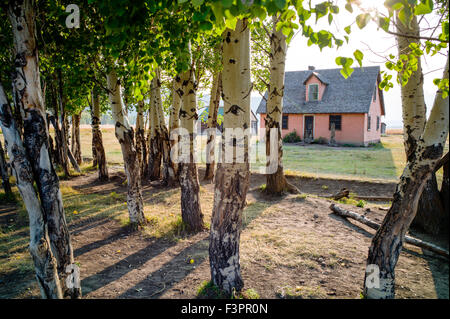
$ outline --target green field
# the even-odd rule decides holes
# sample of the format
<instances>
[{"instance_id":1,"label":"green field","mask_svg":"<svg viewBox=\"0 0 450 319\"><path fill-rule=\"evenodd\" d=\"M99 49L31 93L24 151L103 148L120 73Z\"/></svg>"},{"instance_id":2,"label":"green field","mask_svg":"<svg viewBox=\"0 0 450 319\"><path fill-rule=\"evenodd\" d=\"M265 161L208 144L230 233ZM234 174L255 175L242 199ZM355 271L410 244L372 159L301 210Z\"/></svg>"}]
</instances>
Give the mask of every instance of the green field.
<instances>
[{"instance_id":1,"label":"green field","mask_svg":"<svg viewBox=\"0 0 450 319\"><path fill-rule=\"evenodd\" d=\"M324 176L322 175L362 179L374 179L395 180L400 176L405 163L405 157L403 145L402 135L389 135L382 138L381 144L369 147L329 147L321 145L316 145L302 146L285 144L283 160L285 169L287 173L301 174L317 176ZM113 163L123 163L120 146L115 137L113 128L102 129L105 149L108 162ZM91 130L86 128L81 130L82 151L83 157L92 157L91 142ZM260 161L264 158L265 150L265 144L260 142L257 146L257 154L254 158L259 160L251 166L254 171L263 165ZM198 150L204 150L205 141L205 137L198 137Z\"/></svg>"},{"instance_id":2,"label":"green field","mask_svg":"<svg viewBox=\"0 0 450 319\"><path fill-rule=\"evenodd\" d=\"M395 181L401 174L405 164L405 156L402 135L398 134L382 136L380 144L368 147L331 147L315 144L304 146L288 144L284 145L283 163L285 171L290 174L300 174L317 177L337 177L341 178ZM114 128L102 128L104 145L107 159L109 164L119 164L123 163L120 145L114 134ZM82 155L84 159L92 158L91 133L91 128L81 128ZM252 171L262 167L265 154L265 143L254 143L253 158L257 160L251 164ZM197 150L204 151L206 138L198 136L198 145ZM198 155L200 166L204 164L204 158ZM448 152L448 141L444 151Z\"/></svg>"}]
</instances>

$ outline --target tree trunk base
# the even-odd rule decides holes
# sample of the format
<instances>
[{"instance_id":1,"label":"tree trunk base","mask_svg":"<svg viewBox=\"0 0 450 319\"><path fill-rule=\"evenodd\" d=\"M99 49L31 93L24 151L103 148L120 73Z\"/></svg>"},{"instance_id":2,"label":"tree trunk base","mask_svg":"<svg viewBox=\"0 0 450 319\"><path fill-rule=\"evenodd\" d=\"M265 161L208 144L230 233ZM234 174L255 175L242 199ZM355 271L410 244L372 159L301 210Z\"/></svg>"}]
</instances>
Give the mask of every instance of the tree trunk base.
<instances>
[{"instance_id":1,"label":"tree trunk base","mask_svg":"<svg viewBox=\"0 0 450 319\"><path fill-rule=\"evenodd\" d=\"M199 192L200 188L198 180L196 163L182 163L180 166L180 175L181 197L182 218L187 227L189 232L198 232L205 229L199 198Z\"/></svg>"},{"instance_id":2,"label":"tree trunk base","mask_svg":"<svg viewBox=\"0 0 450 319\"><path fill-rule=\"evenodd\" d=\"M432 173L432 175L426 184L419 202L417 213L411 225L412 228L423 231L426 233L433 235L438 235L442 234L447 230L448 232L448 212L445 211L441 199L437 184L436 175Z\"/></svg>"},{"instance_id":3,"label":"tree trunk base","mask_svg":"<svg viewBox=\"0 0 450 319\"><path fill-rule=\"evenodd\" d=\"M300 194L301 192L296 186L288 182L282 170L274 174L267 175L267 183L265 191L267 195L281 196L286 193L295 194Z\"/></svg>"}]
</instances>

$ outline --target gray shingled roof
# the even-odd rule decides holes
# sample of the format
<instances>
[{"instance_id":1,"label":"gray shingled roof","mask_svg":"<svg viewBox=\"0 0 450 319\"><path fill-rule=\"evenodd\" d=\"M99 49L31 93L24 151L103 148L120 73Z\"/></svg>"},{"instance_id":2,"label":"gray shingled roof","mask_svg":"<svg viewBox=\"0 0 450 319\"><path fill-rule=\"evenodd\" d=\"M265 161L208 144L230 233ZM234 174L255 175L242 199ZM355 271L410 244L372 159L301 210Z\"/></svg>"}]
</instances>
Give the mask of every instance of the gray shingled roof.
<instances>
[{"instance_id":1,"label":"gray shingled roof","mask_svg":"<svg viewBox=\"0 0 450 319\"><path fill-rule=\"evenodd\" d=\"M368 113L377 82L380 76L380 66L370 66L372 67L355 68L351 76L346 79L340 74L340 69L307 70L305 71L293 71L285 73L285 88L283 102L283 113ZM324 79L328 84L326 88L321 101L317 101L305 102L305 87L304 82L313 72L318 73L318 77ZM266 100L262 99L257 109L257 113L266 113ZM384 105L383 92L380 90L382 114L384 114ZM264 96L267 98L267 91Z\"/></svg>"}]
</instances>

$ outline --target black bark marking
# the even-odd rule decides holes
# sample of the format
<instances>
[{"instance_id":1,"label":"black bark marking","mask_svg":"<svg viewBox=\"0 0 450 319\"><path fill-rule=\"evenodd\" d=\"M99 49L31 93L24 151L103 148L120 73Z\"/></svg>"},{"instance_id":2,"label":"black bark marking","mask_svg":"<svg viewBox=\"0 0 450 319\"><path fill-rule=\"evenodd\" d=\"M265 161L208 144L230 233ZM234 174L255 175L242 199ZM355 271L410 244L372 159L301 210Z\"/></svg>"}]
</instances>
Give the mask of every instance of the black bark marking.
<instances>
[{"instance_id":1,"label":"black bark marking","mask_svg":"<svg viewBox=\"0 0 450 319\"><path fill-rule=\"evenodd\" d=\"M237 105L232 105L229 109L229 110L225 112L227 114L231 112L231 113L235 115L239 115L239 113L240 111L245 112L242 108Z\"/></svg>"},{"instance_id":2,"label":"black bark marking","mask_svg":"<svg viewBox=\"0 0 450 319\"><path fill-rule=\"evenodd\" d=\"M180 108L179 115L180 119L182 116L182 118L186 118L188 115L189 114L185 111L181 109Z\"/></svg>"},{"instance_id":3,"label":"black bark marking","mask_svg":"<svg viewBox=\"0 0 450 319\"><path fill-rule=\"evenodd\" d=\"M15 61L15 67L21 68L26 66L27 64L25 52L21 52L21 53L16 54Z\"/></svg>"},{"instance_id":4,"label":"black bark marking","mask_svg":"<svg viewBox=\"0 0 450 319\"><path fill-rule=\"evenodd\" d=\"M12 123L13 117L11 113L11 110L8 104L3 104L1 107L0 117L0 121L2 122L4 126L8 128L10 127Z\"/></svg>"},{"instance_id":5,"label":"black bark marking","mask_svg":"<svg viewBox=\"0 0 450 319\"><path fill-rule=\"evenodd\" d=\"M423 158L428 159L439 159L441 156L443 152L443 145L441 144L436 144L438 145L433 145L425 147L425 149L423 152Z\"/></svg>"}]
</instances>

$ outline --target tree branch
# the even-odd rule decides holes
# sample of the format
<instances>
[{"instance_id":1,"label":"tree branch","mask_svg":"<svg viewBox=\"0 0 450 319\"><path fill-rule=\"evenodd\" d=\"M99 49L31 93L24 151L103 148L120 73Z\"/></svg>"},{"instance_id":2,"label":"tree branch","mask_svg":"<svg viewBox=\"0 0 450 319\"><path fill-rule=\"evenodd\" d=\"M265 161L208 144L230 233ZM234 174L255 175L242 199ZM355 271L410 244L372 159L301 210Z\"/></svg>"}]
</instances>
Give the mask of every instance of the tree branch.
<instances>
[{"instance_id":1,"label":"tree branch","mask_svg":"<svg viewBox=\"0 0 450 319\"><path fill-rule=\"evenodd\" d=\"M420 40L436 41L445 43L449 43L449 41L444 41L437 38L431 37L417 36L413 35L403 34L391 31L385 31L389 34L397 36L406 38L410 38Z\"/></svg>"}]
</instances>

